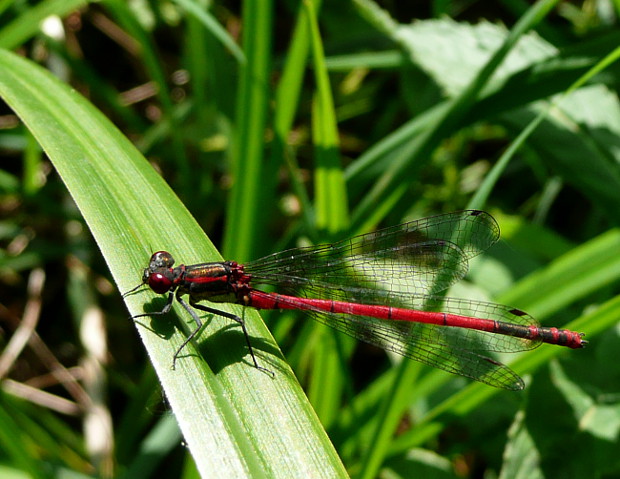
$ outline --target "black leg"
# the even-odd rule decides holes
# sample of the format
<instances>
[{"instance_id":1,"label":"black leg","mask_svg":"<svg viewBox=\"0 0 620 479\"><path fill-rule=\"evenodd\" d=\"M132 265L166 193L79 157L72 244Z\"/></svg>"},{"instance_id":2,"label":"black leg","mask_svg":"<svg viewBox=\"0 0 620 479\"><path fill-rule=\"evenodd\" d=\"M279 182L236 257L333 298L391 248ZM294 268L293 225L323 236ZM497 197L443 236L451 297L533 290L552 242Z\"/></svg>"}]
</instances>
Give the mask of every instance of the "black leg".
<instances>
[{"instance_id":1,"label":"black leg","mask_svg":"<svg viewBox=\"0 0 620 479\"><path fill-rule=\"evenodd\" d=\"M179 290L178 289L176 294L170 291L166 305L161 311L140 314L132 317L132 319L151 316L164 315L170 312L175 295L177 300L190 315L196 323L196 327L177 350L173 356L172 369L174 370L176 365L176 361L180 353L187 345L198 333L202 329L203 324L198 315L193 308L230 319L238 323L241 327L251 356L255 367L259 370L266 372L273 376L273 372L259 365L255 356L245 324L244 320L238 316L224 311L197 304L190 299L190 305L181 297Z\"/></svg>"},{"instance_id":2,"label":"black leg","mask_svg":"<svg viewBox=\"0 0 620 479\"><path fill-rule=\"evenodd\" d=\"M170 312L172 306L173 300L174 297L172 292L170 292L167 302L163 309L160 311L153 312L140 314L138 315L132 316L131 319L142 317L161 315L164 315Z\"/></svg>"},{"instance_id":3,"label":"black leg","mask_svg":"<svg viewBox=\"0 0 620 479\"><path fill-rule=\"evenodd\" d=\"M275 376L273 372L259 365L255 356L251 343L250 338L245 325L245 321L237 315L195 303L190 299L190 305L196 309L230 319L238 323L241 327L251 356L255 367L259 370L266 372L273 376ZM187 341L182 345L181 349L185 346L190 339L195 335L202 325L195 314L191 314L200 325L196 330L192 332ZM190 310L188 305L182 303L189 313ZM175 360L177 354L181 351L179 350L175 355ZM180 302L180 298L178 298Z\"/></svg>"}]
</instances>

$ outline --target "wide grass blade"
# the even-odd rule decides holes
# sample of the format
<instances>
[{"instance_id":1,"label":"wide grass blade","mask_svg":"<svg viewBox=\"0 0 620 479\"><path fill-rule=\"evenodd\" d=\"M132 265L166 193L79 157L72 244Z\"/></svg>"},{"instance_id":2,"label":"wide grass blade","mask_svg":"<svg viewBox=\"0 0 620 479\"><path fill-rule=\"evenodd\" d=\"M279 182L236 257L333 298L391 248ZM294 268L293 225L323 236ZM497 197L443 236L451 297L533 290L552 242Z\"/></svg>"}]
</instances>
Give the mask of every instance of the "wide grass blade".
<instances>
[{"instance_id":1,"label":"wide grass blade","mask_svg":"<svg viewBox=\"0 0 620 479\"><path fill-rule=\"evenodd\" d=\"M231 306L224 307L245 317L260 363L275 372L274 378L250 366L241 331L220 317L206 318L208 327L178 360L176 370L171 370L172 355L185 336L176 325L187 331L187 315L180 311L166 320L143 318L136 323L170 404L201 474L205 477L292 477L301 469L311 477L342 477L346 475L340 461L295 379L256 312ZM7 51L0 51L0 95L21 118L50 158L82 213L121 291L135 286L152 250L165 249L172 251L178 259L188 263L219 259L218 253L172 191L127 139L100 113L83 98L39 67ZM132 314L160 310L163 302L144 289L128 297L127 302Z\"/></svg>"}]
</instances>

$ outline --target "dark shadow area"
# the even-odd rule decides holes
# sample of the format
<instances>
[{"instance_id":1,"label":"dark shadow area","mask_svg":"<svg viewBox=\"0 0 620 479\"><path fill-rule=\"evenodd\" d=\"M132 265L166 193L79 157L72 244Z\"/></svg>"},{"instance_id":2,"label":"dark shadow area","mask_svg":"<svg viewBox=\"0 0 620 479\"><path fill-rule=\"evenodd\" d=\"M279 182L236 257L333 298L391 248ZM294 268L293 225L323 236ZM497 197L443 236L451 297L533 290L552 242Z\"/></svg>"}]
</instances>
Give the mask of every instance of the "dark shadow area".
<instances>
[{"instance_id":1,"label":"dark shadow area","mask_svg":"<svg viewBox=\"0 0 620 479\"><path fill-rule=\"evenodd\" d=\"M192 341L195 349L216 374L227 366L239 362L244 362L249 367L255 368L241 326L233 320L227 320L231 323L218 330L209 327L214 314L200 315L203 326ZM154 316L146 316L135 319L136 323L154 333L163 340L170 340L176 328L180 328L186 338L197 326L189 314L178 314L173 310L163 315L156 314L164 308L166 301L161 298L153 298L150 302L145 303L144 314L154 313ZM279 350L272 342L249 335L249 340L259 365L275 373L275 369L283 371L282 367L277 367L278 361L270 361L269 356L278 356L283 360ZM191 350L184 348L178 356L176 361L180 361L194 354ZM204 303L212 307L217 307L216 303Z\"/></svg>"}]
</instances>

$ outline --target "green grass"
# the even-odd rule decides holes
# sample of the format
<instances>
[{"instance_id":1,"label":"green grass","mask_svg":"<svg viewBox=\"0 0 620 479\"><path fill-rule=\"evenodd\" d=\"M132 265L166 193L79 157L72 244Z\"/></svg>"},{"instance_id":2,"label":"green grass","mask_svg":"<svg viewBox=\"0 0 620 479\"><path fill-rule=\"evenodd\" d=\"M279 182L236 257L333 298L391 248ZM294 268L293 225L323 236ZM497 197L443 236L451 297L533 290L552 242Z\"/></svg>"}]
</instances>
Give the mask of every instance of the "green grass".
<instances>
[{"instance_id":1,"label":"green grass","mask_svg":"<svg viewBox=\"0 0 620 479\"><path fill-rule=\"evenodd\" d=\"M508 1L503 12L472 13L446 1L426 5L433 16L409 24L420 13L407 6L385 11L369 0L346 2L245 2L241 10L227 4L188 0L140 5L112 0L98 3L49 1L0 3L0 95L7 104L2 109L0 191L0 313L5 322L0 367L6 378L0 393L0 467L6 477L318 477L479 477L492 474L514 477L617 474L618 402L616 398L620 268L617 252L620 245L620 111L618 99L618 10L606 17L545 0L526 10ZM468 207L488 209L501 223L503 242L472 265L469 276L449 294L487 298L528 311L546 325L585 331L589 344L585 350L569 351L546 345L524 354L500 357L527 380L525 392L501 391L356 345L351 339L287 313L260 314L234 305L221 306L245 317L260 364L275 372L274 378L253 368L238 327L223 318L205 316L206 327L171 369L172 354L193 327L182 307L166 318L142 318L133 325L119 295L136 285L152 251L166 249L183 264L226 259L245 260L297 245L333 240L423 216ZM125 298L131 315L162 308L164 299L144 290ZM41 31L41 21L53 12L66 19L64 36ZM31 327L38 333L21 352L16 340ZM97 451L93 438L109 441ZM33 281L45 274L40 292Z\"/></svg>"}]
</instances>

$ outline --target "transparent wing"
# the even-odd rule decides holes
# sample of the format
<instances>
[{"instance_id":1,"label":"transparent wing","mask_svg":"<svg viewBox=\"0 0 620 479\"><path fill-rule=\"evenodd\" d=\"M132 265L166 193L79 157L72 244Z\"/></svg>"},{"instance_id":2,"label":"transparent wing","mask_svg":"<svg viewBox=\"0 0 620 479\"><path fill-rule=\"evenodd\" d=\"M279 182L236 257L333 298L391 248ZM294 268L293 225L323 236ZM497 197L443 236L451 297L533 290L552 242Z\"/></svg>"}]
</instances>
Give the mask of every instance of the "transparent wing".
<instances>
[{"instance_id":1,"label":"transparent wing","mask_svg":"<svg viewBox=\"0 0 620 479\"><path fill-rule=\"evenodd\" d=\"M277 285L283 291L292 292L312 287L313 283L344 289L364 288L425 294L437 293L446 289L465 275L468 269L468 260L484 251L499 239L499 227L493 218L485 212L474 210L466 210L422 219L359 236L332 244L292 249L271 255L245 265L245 271L252 276L254 286L265 284Z\"/></svg>"},{"instance_id":2,"label":"transparent wing","mask_svg":"<svg viewBox=\"0 0 620 479\"><path fill-rule=\"evenodd\" d=\"M529 315L500 305L459 299L445 299L433 295L446 289L466 274L469 259L483 252L499 239L499 227L491 216L481 211L471 210L435 216L388 228L329 245L293 249L271 255L244 266L244 272L251 276L253 289L262 284L275 285L278 292L300 297L370 305L388 306L425 311L435 311L526 325L537 324ZM537 342L470 329L423 324L407 321L384 320L362 315L328 312L316 307L304 311L323 323L358 339L435 367L505 389L521 389L523 384L520 378L507 367L483 354L492 351L519 351L535 347ZM281 307L296 308L295 297L278 296ZM253 297L273 298L270 293L252 290Z\"/></svg>"},{"instance_id":3,"label":"transparent wing","mask_svg":"<svg viewBox=\"0 0 620 479\"><path fill-rule=\"evenodd\" d=\"M318 321L357 339L434 367L479 381L492 386L512 390L523 389L523 383L519 376L506 366L483 353L491 352L513 352L531 349L539 345L539 341L533 341L476 330L403 321L379 319L373 317L342 313L333 313L318 309L309 308L303 311ZM409 299L410 306L420 310L439 310L454 314L465 314L525 325L536 325L536 321L530 316L505 306L488 303L450 298L442 301L437 297L436 307L427 306L431 298L425 297L403 298L401 300ZM278 297L280 305L287 303L295 307L295 298ZM254 291L253 296L261 295L269 297L270 293ZM339 295L332 295L333 299Z\"/></svg>"}]
</instances>

